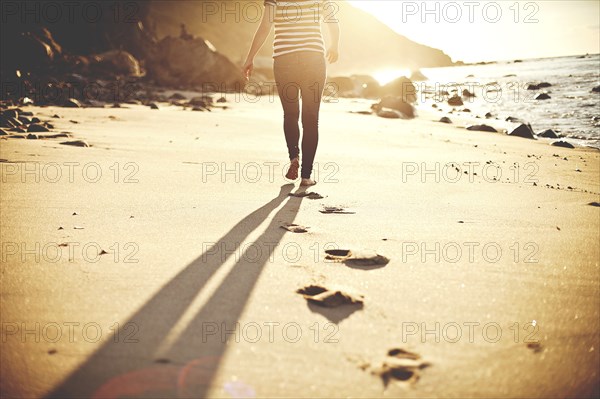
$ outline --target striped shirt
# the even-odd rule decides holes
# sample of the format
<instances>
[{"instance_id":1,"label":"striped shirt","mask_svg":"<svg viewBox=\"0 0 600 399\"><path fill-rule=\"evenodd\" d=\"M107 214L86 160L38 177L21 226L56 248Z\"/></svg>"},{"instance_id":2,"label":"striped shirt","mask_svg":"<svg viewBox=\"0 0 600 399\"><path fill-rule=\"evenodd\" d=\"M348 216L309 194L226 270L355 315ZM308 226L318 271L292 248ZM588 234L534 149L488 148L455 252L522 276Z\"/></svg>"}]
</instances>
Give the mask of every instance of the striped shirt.
<instances>
[{"instance_id":1,"label":"striped shirt","mask_svg":"<svg viewBox=\"0 0 600 399\"><path fill-rule=\"evenodd\" d=\"M320 24L322 19L324 4L329 0L265 0L265 6L270 5L276 6L275 17L275 37L273 47L273 57L277 57L282 55L300 51L311 51L325 53L324 43Z\"/></svg>"}]
</instances>

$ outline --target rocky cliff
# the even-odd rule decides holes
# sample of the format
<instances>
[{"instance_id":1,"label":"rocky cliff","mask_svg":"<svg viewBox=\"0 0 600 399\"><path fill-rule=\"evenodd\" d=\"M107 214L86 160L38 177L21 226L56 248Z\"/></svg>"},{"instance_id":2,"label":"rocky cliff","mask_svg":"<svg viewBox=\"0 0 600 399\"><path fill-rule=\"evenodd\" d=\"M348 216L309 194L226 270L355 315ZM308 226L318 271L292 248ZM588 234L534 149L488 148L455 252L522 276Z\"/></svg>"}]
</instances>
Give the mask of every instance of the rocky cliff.
<instances>
[{"instance_id":1,"label":"rocky cliff","mask_svg":"<svg viewBox=\"0 0 600 399\"><path fill-rule=\"evenodd\" d=\"M373 73L374 69L395 69L449 66L453 64L451 58L442 51L416 43L397 33L370 14L341 0L337 2L339 9L335 14L340 23L342 31L342 38L340 46L341 60L330 68L331 74ZM244 60L263 9L262 1L246 1L233 0L205 1L153 1L147 10L149 19L155 21L158 35L179 35L181 22L185 24L190 33L196 34L210 41L221 52L226 55L235 63L240 63ZM258 55L265 57L271 57L272 34ZM324 32L327 41L327 33L325 28Z\"/></svg>"}]
</instances>

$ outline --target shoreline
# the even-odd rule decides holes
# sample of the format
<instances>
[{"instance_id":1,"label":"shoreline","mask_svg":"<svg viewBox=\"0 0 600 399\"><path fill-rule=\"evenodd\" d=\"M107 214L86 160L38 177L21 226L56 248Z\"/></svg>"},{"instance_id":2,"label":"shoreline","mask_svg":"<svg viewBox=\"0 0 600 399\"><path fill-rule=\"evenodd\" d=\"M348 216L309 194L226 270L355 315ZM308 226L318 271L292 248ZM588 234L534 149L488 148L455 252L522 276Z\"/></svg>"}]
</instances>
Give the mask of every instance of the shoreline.
<instances>
[{"instance_id":1,"label":"shoreline","mask_svg":"<svg viewBox=\"0 0 600 399\"><path fill-rule=\"evenodd\" d=\"M80 104L73 107L81 110L142 109L158 107L163 110L168 109L178 109L184 111L208 111L212 108L218 110L227 110L238 104L247 102L254 103L259 102L278 103L279 100L276 93L258 95L254 93L242 92L226 92L181 90L153 87L148 89L149 92L160 93L154 101L148 100L144 102L139 100L110 103L92 100L91 104ZM449 105L447 100L452 96L446 94L443 101L435 101L429 91L417 90L418 96L417 102L413 104L417 119L426 119L433 122L440 122L440 118L451 118L452 122L447 123L449 127L462 129L475 125L487 125L495 128L498 132L492 132L506 135L522 124L530 124L529 120L519 118L511 115L504 121L497 116L488 116L481 113L484 109L480 107L475 111L470 111L469 106L475 105L474 100L467 98L462 106ZM375 104L380 100L374 98L356 97L339 97L324 95L323 103L348 103L348 112L359 115L368 112L372 112L371 105ZM600 147L585 143L593 139L584 139L578 136L564 135L559 128L556 132L558 137L552 138L541 136L541 132L533 129L534 140L550 144L557 141L566 141L581 149L591 149L600 151ZM33 116L37 114L31 111L50 109L58 111L70 108L72 106L42 105L26 104L22 105L5 106L4 110L19 109L25 112L26 116ZM2 139L26 138L28 131L15 131L10 128L3 127ZM194 101L204 97L223 100L223 104L219 102L198 106L194 105ZM52 127L49 131L43 131L42 137L71 132L64 129L60 132ZM42 113L48 123L56 120L57 113ZM412 82L416 85L425 85L429 82ZM76 128L78 122L74 122L70 127ZM352 105L361 103L362 107ZM400 115L400 120L407 117ZM64 101L71 102L73 98ZM373 113L371 117L378 117ZM232 97L236 100L231 102Z\"/></svg>"}]
</instances>

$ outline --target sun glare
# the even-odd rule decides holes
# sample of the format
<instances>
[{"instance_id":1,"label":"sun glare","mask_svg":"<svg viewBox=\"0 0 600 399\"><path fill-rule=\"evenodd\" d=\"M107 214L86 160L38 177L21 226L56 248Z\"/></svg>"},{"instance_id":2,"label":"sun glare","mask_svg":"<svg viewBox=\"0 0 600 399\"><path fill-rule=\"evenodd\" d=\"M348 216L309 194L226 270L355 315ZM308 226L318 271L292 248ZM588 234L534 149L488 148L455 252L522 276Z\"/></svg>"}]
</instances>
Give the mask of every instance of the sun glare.
<instances>
[{"instance_id":1,"label":"sun glare","mask_svg":"<svg viewBox=\"0 0 600 399\"><path fill-rule=\"evenodd\" d=\"M417 2L393 0L349 0L350 4L368 12L399 33L418 43L443 50L447 54L455 61L473 62L556 56L574 54L598 53L598 17L600 6L598 1L560 1L544 0L533 2L527 0L466 2L445 1ZM470 41L467 47L460 38L466 38ZM498 32L502 32L502 41L497 41Z\"/></svg>"},{"instance_id":2,"label":"sun glare","mask_svg":"<svg viewBox=\"0 0 600 399\"><path fill-rule=\"evenodd\" d=\"M400 76L410 77L411 71L408 69L389 69L385 70L381 70L374 73L373 76L379 83L380 85L384 85L392 81L397 78L402 77Z\"/></svg>"}]
</instances>

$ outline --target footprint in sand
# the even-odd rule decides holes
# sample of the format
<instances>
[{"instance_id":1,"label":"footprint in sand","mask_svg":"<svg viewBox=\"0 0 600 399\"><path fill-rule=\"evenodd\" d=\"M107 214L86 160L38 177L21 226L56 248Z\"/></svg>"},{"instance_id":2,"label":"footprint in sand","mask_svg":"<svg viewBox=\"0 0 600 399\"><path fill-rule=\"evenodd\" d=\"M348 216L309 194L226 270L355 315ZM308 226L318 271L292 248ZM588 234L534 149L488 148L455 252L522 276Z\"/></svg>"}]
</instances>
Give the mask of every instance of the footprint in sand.
<instances>
[{"instance_id":1,"label":"footprint in sand","mask_svg":"<svg viewBox=\"0 0 600 399\"><path fill-rule=\"evenodd\" d=\"M331 250L326 250L326 255L325 259L334 262L344 263L346 265L353 268L366 269L370 269L383 267L389 263L390 259L384 256L378 254L372 251L354 251L343 249L335 249Z\"/></svg>"},{"instance_id":2,"label":"footprint in sand","mask_svg":"<svg viewBox=\"0 0 600 399\"><path fill-rule=\"evenodd\" d=\"M339 288L328 288L322 285L311 284L295 291L302 295L307 301L307 305L312 312L318 313L325 317L331 322L337 324L348 317L353 313L363 308L364 297L362 295L349 292L347 289Z\"/></svg>"},{"instance_id":3,"label":"footprint in sand","mask_svg":"<svg viewBox=\"0 0 600 399\"><path fill-rule=\"evenodd\" d=\"M280 228L281 228L294 233L305 233L308 231L308 227L301 226L296 224L285 224L280 226Z\"/></svg>"},{"instance_id":4,"label":"footprint in sand","mask_svg":"<svg viewBox=\"0 0 600 399\"><path fill-rule=\"evenodd\" d=\"M432 365L427 362L423 362L420 355L401 348L395 348L388 351L386 359L382 362L381 366L371 371L372 374L379 376L382 380L385 388L392 381L398 381L405 384L414 384L420 379L420 371Z\"/></svg>"},{"instance_id":5,"label":"footprint in sand","mask_svg":"<svg viewBox=\"0 0 600 399\"><path fill-rule=\"evenodd\" d=\"M341 288L334 289L330 289L320 285L309 285L297 290L297 293L301 294L306 300L319 306L332 308L344 305L355 305L359 304L362 305L364 297L362 295L350 293Z\"/></svg>"},{"instance_id":6,"label":"footprint in sand","mask_svg":"<svg viewBox=\"0 0 600 399\"><path fill-rule=\"evenodd\" d=\"M288 196L300 198L307 198L313 200L323 199L324 197L318 193L314 192L299 192L297 193L292 193L288 194Z\"/></svg>"}]
</instances>

